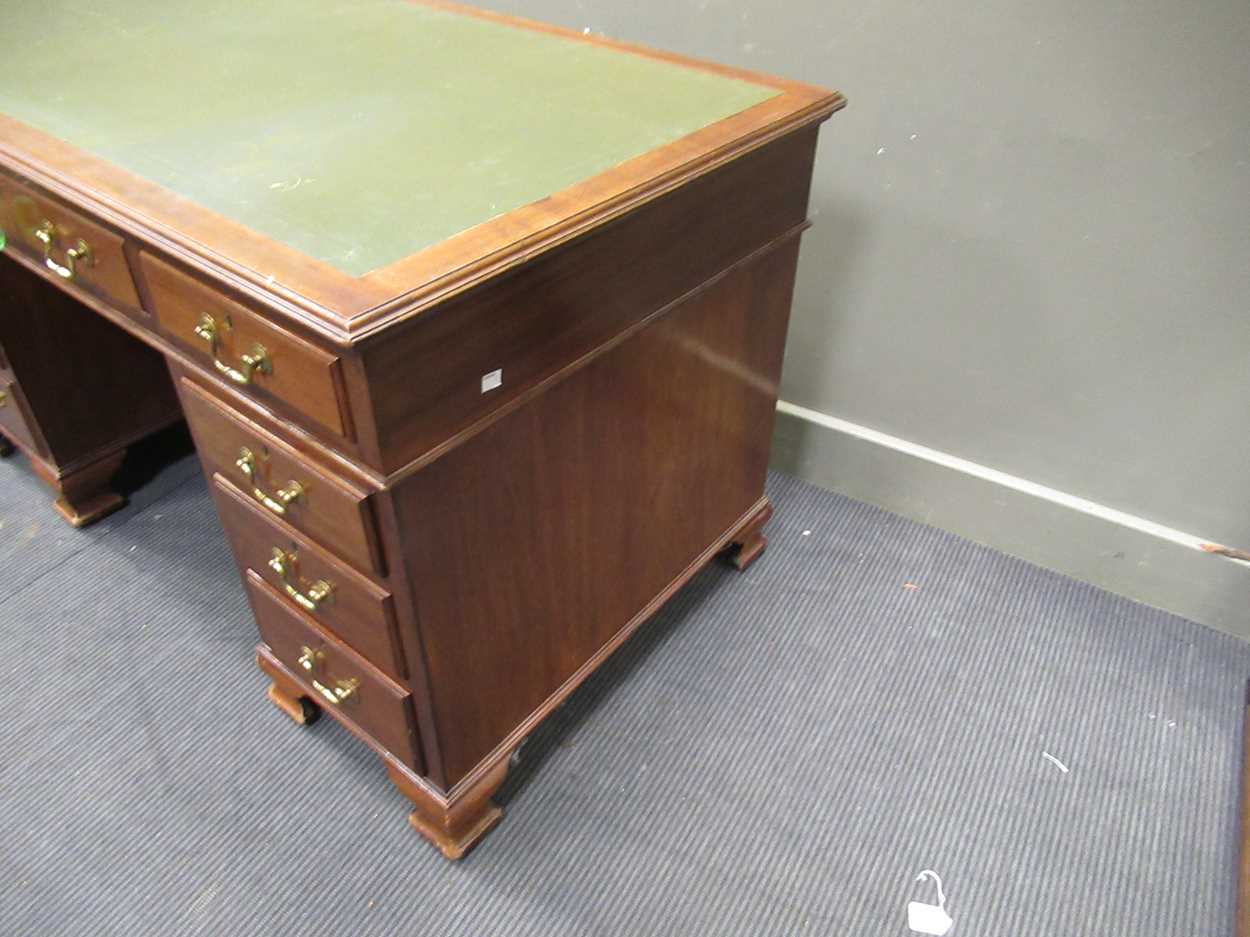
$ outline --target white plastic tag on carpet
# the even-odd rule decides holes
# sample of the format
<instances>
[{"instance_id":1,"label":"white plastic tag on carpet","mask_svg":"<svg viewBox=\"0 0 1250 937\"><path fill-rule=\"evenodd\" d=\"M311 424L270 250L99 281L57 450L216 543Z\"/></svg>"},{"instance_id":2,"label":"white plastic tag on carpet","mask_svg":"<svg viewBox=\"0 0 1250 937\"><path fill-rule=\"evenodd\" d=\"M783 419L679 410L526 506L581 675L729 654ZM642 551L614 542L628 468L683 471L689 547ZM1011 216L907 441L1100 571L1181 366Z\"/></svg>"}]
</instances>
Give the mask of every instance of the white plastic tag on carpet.
<instances>
[{"instance_id":1,"label":"white plastic tag on carpet","mask_svg":"<svg viewBox=\"0 0 1250 937\"><path fill-rule=\"evenodd\" d=\"M907 907L908 925L910 930L917 933L942 937L950 930L954 922L945 909L945 897L940 878L936 872L927 869L920 872L915 881L922 882L927 878L932 878L936 885L938 904L933 905L917 901L910 901Z\"/></svg>"}]
</instances>

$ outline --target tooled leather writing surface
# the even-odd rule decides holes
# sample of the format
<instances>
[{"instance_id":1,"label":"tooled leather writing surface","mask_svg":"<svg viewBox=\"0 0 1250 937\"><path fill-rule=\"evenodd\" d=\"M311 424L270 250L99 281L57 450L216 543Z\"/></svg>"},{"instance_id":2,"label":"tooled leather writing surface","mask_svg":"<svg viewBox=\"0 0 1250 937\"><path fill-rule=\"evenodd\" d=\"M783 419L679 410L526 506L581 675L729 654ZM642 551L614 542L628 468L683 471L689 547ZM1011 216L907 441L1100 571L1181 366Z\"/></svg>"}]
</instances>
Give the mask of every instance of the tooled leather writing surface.
<instances>
[{"instance_id":1,"label":"tooled leather writing surface","mask_svg":"<svg viewBox=\"0 0 1250 937\"><path fill-rule=\"evenodd\" d=\"M69 5L16 0L5 5L5 79L0 84L0 110L355 277L384 266L494 217L535 201L772 97L778 89L403 0L356 0L318 5L299 0L192 2L101 0Z\"/></svg>"}]
</instances>

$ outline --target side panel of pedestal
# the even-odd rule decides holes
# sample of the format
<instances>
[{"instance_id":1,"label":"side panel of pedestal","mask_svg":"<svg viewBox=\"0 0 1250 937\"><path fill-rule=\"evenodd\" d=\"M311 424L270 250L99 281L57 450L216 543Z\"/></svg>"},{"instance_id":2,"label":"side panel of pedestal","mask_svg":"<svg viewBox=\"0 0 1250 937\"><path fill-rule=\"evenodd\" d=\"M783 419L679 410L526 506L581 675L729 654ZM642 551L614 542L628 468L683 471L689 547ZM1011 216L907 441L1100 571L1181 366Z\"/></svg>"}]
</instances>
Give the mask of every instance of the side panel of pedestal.
<instances>
[{"instance_id":1,"label":"side panel of pedestal","mask_svg":"<svg viewBox=\"0 0 1250 937\"><path fill-rule=\"evenodd\" d=\"M600 662L605 651L667 597L685 576L744 529L750 542L758 528L799 239L792 234L741 263L638 332L405 480L394 493L416 604L442 758L452 785L515 746L529 729Z\"/></svg>"}]
</instances>

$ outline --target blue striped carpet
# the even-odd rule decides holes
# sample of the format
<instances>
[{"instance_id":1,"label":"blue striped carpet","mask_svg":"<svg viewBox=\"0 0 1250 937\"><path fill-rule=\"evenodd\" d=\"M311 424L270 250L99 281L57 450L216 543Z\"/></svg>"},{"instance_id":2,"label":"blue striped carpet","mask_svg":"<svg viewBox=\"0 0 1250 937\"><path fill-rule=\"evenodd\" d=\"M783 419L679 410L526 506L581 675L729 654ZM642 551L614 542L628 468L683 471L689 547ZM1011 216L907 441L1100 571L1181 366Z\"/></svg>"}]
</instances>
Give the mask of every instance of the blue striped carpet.
<instances>
[{"instance_id":1,"label":"blue striped carpet","mask_svg":"<svg viewBox=\"0 0 1250 937\"><path fill-rule=\"evenodd\" d=\"M1250 647L1215 632L781 475L769 481L777 507L768 554L743 576L718 566L703 572L533 736L500 796L509 816L463 864L447 864L405 826L406 807L371 754L328 719L301 731L270 705L250 656L255 631L195 459L175 463L138 492L130 508L85 533L64 528L23 460L0 464L0 792L0 933L7 935L543 935L906 935L906 901L933 897L912 880L925 867L941 873L956 937L1054 935L1212 935L1229 933L1234 899L1235 826L1242 688L1250 670Z\"/></svg>"}]
</instances>

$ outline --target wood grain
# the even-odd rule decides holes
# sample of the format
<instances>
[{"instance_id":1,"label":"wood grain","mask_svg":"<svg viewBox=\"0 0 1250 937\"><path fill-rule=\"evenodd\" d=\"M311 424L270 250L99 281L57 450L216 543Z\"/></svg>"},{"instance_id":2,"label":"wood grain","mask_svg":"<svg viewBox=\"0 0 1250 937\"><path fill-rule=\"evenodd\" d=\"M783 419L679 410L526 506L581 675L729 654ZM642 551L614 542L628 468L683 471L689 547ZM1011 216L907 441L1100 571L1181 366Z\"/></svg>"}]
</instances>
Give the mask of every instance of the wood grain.
<instances>
[{"instance_id":1,"label":"wood grain","mask_svg":"<svg viewBox=\"0 0 1250 937\"><path fill-rule=\"evenodd\" d=\"M442 755L451 784L468 774L572 676L584 662L762 497L798 240L794 237L747 268L739 270L466 443L417 472L395 492L411 580L423 584L416 598Z\"/></svg>"}]
</instances>

